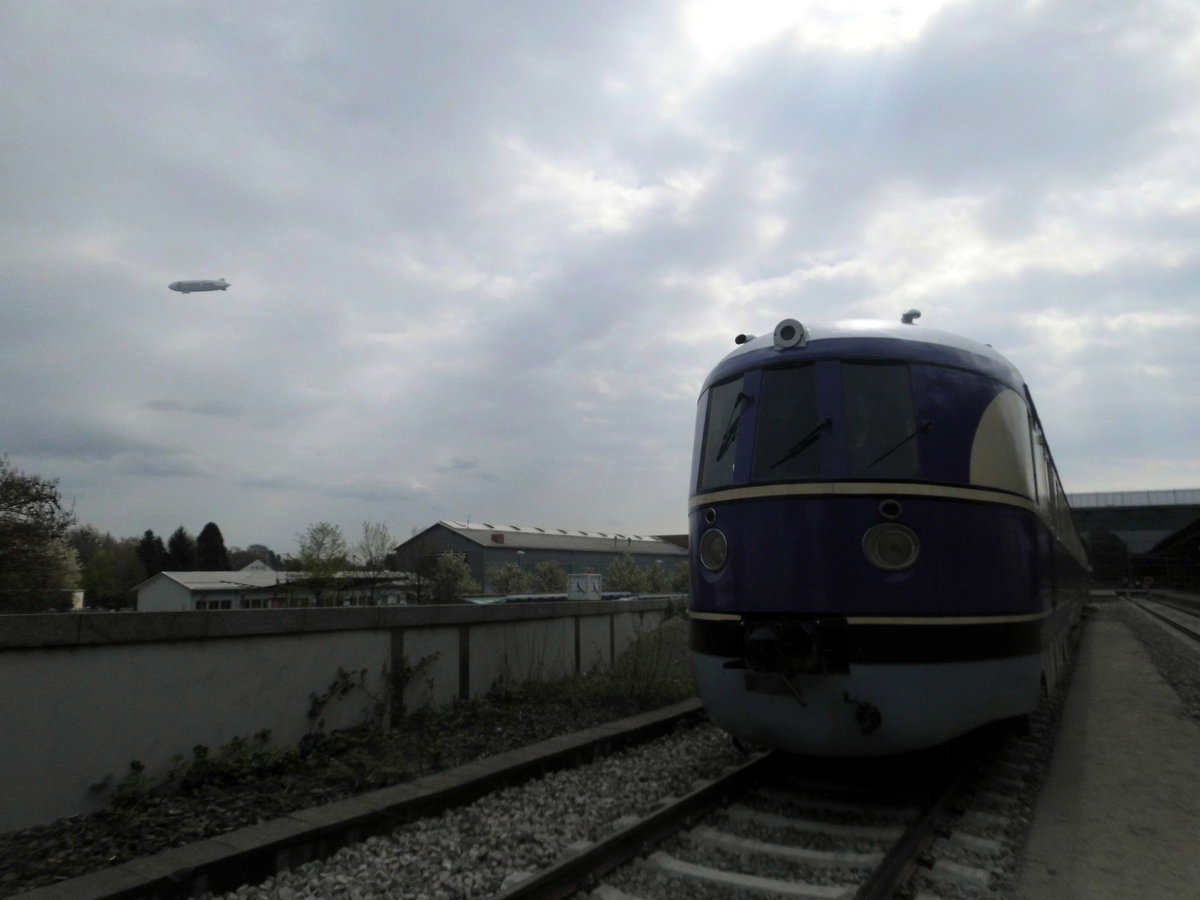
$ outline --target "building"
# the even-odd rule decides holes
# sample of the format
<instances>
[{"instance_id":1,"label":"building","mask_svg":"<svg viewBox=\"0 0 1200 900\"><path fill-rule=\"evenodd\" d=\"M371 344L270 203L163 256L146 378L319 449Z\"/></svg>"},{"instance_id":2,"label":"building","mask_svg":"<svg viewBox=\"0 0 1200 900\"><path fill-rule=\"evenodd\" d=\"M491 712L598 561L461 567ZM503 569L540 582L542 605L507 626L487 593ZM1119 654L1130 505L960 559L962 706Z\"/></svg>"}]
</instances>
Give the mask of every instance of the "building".
<instances>
[{"instance_id":1,"label":"building","mask_svg":"<svg viewBox=\"0 0 1200 900\"><path fill-rule=\"evenodd\" d=\"M182 571L158 573L135 587L137 611L174 611L289 608L318 605L347 606L402 605L413 601L416 591L408 574L391 572L371 576L350 572L316 586L304 572L276 572L258 561L238 571Z\"/></svg>"},{"instance_id":2,"label":"building","mask_svg":"<svg viewBox=\"0 0 1200 900\"><path fill-rule=\"evenodd\" d=\"M1164 538L1148 551L1134 560L1133 575L1139 583L1164 588L1172 588L1194 592L1200 591L1200 517Z\"/></svg>"},{"instance_id":3,"label":"building","mask_svg":"<svg viewBox=\"0 0 1200 900\"><path fill-rule=\"evenodd\" d=\"M1157 490L1067 494L1077 528L1086 541L1089 535L1105 531L1119 538L1131 554L1145 553L1165 538L1200 516L1200 489L1183 490Z\"/></svg>"},{"instance_id":4,"label":"building","mask_svg":"<svg viewBox=\"0 0 1200 900\"><path fill-rule=\"evenodd\" d=\"M1149 575L1160 563L1149 564L1149 555L1161 555L1163 542L1200 517L1200 489L1188 489L1067 494L1074 521L1087 549L1095 580L1099 583L1119 583L1127 578Z\"/></svg>"},{"instance_id":5,"label":"building","mask_svg":"<svg viewBox=\"0 0 1200 900\"><path fill-rule=\"evenodd\" d=\"M444 554L459 554L465 559L475 580L488 592L489 573L498 566L510 563L532 572L541 562L557 562L567 574L590 572L603 574L614 561L626 553L647 570L660 565L670 574L678 563L687 559L686 540L677 536L667 537L482 523L440 521L395 548L394 567L413 572L427 572L431 561Z\"/></svg>"}]
</instances>

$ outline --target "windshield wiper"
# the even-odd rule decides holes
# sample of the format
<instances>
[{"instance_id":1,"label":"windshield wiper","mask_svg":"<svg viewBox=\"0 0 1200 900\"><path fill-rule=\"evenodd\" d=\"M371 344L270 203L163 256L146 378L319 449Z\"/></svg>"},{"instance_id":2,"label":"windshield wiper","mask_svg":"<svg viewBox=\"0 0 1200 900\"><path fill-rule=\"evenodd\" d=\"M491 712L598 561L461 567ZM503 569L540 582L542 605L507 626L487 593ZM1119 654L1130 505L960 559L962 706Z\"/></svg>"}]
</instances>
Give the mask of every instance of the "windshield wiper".
<instances>
[{"instance_id":1,"label":"windshield wiper","mask_svg":"<svg viewBox=\"0 0 1200 900\"><path fill-rule=\"evenodd\" d=\"M819 423L794 445L790 448L775 462L771 464L770 468L775 468L798 455L818 440L824 430L832 426L832 418L827 418Z\"/></svg>"},{"instance_id":2,"label":"windshield wiper","mask_svg":"<svg viewBox=\"0 0 1200 900\"><path fill-rule=\"evenodd\" d=\"M714 461L720 461L736 439L737 430L740 419L740 414L739 410L742 404L750 399L749 395L739 391L730 413L730 420L724 430L719 448Z\"/></svg>"},{"instance_id":3,"label":"windshield wiper","mask_svg":"<svg viewBox=\"0 0 1200 900\"><path fill-rule=\"evenodd\" d=\"M920 426L907 436L868 464L867 469L872 467L921 434L930 431L934 424L932 420L925 420Z\"/></svg>"}]
</instances>

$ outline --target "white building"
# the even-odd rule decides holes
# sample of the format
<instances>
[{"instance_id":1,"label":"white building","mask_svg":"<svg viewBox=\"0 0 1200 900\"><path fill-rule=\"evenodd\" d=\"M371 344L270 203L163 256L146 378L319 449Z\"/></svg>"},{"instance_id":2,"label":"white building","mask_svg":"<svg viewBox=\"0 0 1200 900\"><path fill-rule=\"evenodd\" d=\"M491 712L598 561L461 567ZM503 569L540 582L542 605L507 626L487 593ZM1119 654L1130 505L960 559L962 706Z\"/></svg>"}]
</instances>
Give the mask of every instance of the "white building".
<instances>
[{"instance_id":1,"label":"white building","mask_svg":"<svg viewBox=\"0 0 1200 900\"><path fill-rule=\"evenodd\" d=\"M315 605L314 589L306 572L276 572L257 561L238 571L190 571L162 572L135 586L137 611L175 611L284 608ZM333 587L326 586L322 594L325 605L343 606L404 605L412 601L415 595L408 573L391 572L368 576L363 573L350 572L337 577Z\"/></svg>"}]
</instances>

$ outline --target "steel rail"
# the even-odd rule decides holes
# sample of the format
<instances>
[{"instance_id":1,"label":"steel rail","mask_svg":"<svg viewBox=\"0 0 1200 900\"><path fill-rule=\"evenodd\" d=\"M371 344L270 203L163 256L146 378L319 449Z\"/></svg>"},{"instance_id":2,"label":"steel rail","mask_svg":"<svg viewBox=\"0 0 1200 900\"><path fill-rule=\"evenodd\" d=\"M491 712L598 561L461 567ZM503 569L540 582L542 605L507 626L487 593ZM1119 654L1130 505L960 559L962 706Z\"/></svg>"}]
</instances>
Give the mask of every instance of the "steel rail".
<instances>
[{"instance_id":1,"label":"steel rail","mask_svg":"<svg viewBox=\"0 0 1200 900\"><path fill-rule=\"evenodd\" d=\"M589 889L595 881L616 867L645 852L647 848L679 832L689 821L702 816L719 806L729 795L744 790L750 783L759 778L775 763L778 754L766 753L742 765L576 854L572 855L495 895L492 900L557 900L568 897L580 890Z\"/></svg>"},{"instance_id":2,"label":"steel rail","mask_svg":"<svg viewBox=\"0 0 1200 900\"><path fill-rule=\"evenodd\" d=\"M677 834L768 773L782 756L771 752L753 760L579 852L568 856L494 896L493 900L559 900L594 888L605 875L637 856L645 855L651 847ZM915 820L909 824L867 879L856 888L847 888L845 896L857 900L886 900L902 890L918 869L919 859L936 839L935 828L942 822L948 807L959 795L993 745L981 734L957 743L949 773L940 778Z\"/></svg>"},{"instance_id":3,"label":"steel rail","mask_svg":"<svg viewBox=\"0 0 1200 900\"><path fill-rule=\"evenodd\" d=\"M988 743L980 736L973 736L973 746L958 748L961 755L916 819L906 827L903 834L853 895L854 900L889 900L897 894L916 873L920 858L933 843L936 837L935 830L945 814L950 803L957 798L988 752Z\"/></svg>"},{"instance_id":4,"label":"steel rail","mask_svg":"<svg viewBox=\"0 0 1200 900\"><path fill-rule=\"evenodd\" d=\"M1200 643L1200 632L1180 623L1169 617L1165 616L1141 602L1130 599L1129 602L1134 606ZM1153 602L1197 618L1197 612L1193 609L1187 609L1158 600Z\"/></svg>"}]
</instances>

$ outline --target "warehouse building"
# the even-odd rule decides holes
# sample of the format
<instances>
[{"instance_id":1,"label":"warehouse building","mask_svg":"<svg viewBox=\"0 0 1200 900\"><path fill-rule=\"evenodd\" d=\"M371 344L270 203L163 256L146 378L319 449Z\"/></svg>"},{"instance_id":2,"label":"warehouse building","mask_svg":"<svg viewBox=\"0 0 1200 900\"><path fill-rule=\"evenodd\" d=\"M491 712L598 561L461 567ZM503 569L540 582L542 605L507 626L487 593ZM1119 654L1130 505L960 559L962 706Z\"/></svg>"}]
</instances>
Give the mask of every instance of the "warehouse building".
<instances>
[{"instance_id":1,"label":"warehouse building","mask_svg":"<svg viewBox=\"0 0 1200 900\"><path fill-rule=\"evenodd\" d=\"M649 570L661 565L669 572L687 558L686 536L665 537L498 524L440 521L397 547L394 552L394 568L414 572L427 571L431 561L444 554L459 554L467 561L473 578L488 592L489 571L508 562L531 572L542 562L557 562L567 574L594 572L603 574L616 559L627 553L639 565Z\"/></svg>"}]
</instances>

